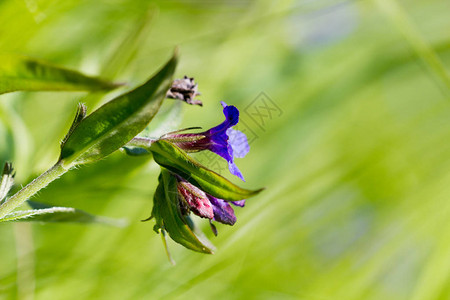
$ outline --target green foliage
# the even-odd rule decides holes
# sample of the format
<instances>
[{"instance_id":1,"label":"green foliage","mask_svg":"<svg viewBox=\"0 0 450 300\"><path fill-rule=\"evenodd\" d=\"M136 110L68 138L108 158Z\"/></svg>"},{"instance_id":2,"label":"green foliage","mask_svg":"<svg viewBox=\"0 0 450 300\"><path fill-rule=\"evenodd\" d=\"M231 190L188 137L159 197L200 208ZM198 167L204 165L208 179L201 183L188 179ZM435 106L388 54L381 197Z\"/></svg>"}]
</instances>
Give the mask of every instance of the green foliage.
<instances>
[{"instance_id":1,"label":"green foliage","mask_svg":"<svg viewBox=\"0 0 450 300\"><path fill-rule=\"evenodd\" d=\"M198 163L181 150L176 146L164 140L160 140L155 142L151 145L150 149L156 162L160 165L179 174L188 181L207 193L217 198L223 199L227 201L236 201L246 199L255 195L262 191L262 189L252 191L245 189L239 187L220 175Z\"/></svg>"},{"instance_id":2,"label":"green foliage","mask_svg":"<svg viewBox=\"0 0 450 300\"><path fill-rule=\"evenodd\" d=\"M91 114L87 117L79 121L75 118L78 123L69 133L62 144L60 160L65 166L70 166L87 163L99 160L120 148L145 128L158 111L167 92L170 87L177 62L176 53L158 73L142 85L125 94L121 95L107 103Z\"/></svg>"},{"instance_id":3,"label":"green foliage","mask_svg":"<svg viewBox=\"0 0 450 300\"><path fill-rule=\"evenodd\" d=\"M10 54L0 54L0 94L18 91L85 91L108 90L116 88L118 85L95 77L85 75L79 72L63 68L49 63L23 56Z\"/></svg>"}]
</instances>

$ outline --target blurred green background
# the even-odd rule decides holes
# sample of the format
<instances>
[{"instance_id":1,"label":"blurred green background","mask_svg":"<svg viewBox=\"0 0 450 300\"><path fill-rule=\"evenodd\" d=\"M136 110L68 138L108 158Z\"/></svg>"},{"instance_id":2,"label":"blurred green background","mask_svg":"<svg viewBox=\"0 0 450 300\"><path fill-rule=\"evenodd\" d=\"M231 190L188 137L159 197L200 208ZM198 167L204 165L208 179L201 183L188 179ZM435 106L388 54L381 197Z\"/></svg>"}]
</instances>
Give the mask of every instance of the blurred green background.
<instances>
[{"instance_id":1,"label":"blurred green background","mask_svg":"<svg viewBox=\"0 0 450 300\"><path fill-rule=\"evenodd\" d=\"M250 189L264 186L268 189L236 210L238 221L234 227L218 225L219 237L212 237L207 223L199 221L217 248L216 255L196 254L172 242L168 245L177 265L169 265L159 236L152 231L153 222L139 222L149 216L159 168L147 158L126 157L121 151L98 163L72 171L39 193L35 200L79 208L101 215L129 219L129 227L119 228L95 225L15 223L0 226L0 299L264 299L450 299L450 80L446 68L450 63L450 8L447 0L259 1L16 0L0 2L0 51L25 54L134 86L149 77L170 55L177 44L182 54L176 76L193 76L199 84L204 108L183 106L183 120L172 120L173 127L216 126L223 118L219 101L223 100L241 109L241 130L245 130L251 141L251 153L237 162L248 182L239 184ZM15 93L0 95L0 161L12 160L17 170L17 189L51 166L58 157L59 143L71 122L78 102L86 102L90 111L114 95L60 92ZM220 172L223 162L198 153L197 158ZM167 101L160 114L162 120L174 102Z\"/></svg>"}]
</instances>

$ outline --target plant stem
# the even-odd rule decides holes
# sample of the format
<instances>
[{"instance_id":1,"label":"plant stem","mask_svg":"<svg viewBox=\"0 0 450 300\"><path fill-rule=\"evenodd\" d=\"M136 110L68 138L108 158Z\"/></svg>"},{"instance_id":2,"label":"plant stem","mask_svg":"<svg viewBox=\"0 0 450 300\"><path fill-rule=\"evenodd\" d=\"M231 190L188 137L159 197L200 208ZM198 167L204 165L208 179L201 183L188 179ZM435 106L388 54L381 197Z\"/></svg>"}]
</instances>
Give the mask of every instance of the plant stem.
<instances>
[{"instance_id":1,"label":"plant stem","mask_svg":"<svg viewBox=\"0 0 450 300\"><path fill-rule=\"evenodd\" d=\"M34 195L39 191L44 188L50 183L55 180L68 171L68 169L65 169L59 162L42 174L20 190L15 194L6 200L0 207L0 219L4 217L9 213L22 204Z\"/></svg>"},{"instance_id":2,"label":"plant stem","mask_svg":"<svg viewBox=\"0 0 450 300\"><path fill-rule=\"evenodd\" d=\"M156 141L156 139L147 138L143 137L136 137L131 140L131 141L127 143L127 146L130 146L141 147L145 149L149 149L152 144L152 143Z\"/></svg>"}]
</instances>

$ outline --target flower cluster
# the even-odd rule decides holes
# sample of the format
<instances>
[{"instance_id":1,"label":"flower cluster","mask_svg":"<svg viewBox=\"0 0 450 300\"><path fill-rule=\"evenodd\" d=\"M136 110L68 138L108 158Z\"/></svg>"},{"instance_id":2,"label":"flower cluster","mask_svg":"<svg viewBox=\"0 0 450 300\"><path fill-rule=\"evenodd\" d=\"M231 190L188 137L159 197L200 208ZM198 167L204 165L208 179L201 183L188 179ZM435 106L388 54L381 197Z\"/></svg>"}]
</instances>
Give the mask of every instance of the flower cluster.
<instances>
[{"instance_id":1,"label":"flower cluster","mask_svg":"<svg viewBox=\"0 0 450 300\"><path fill-rule=\"evenodd\" d=\"M245 134L232 128L239 122L239 110L234 106L228 106L225 102L221 102L225 119L222 123L204 132L199 133L177 134L167 134L161 138L172 143L187 152L196 152L206 150L211 151L224 158L228 163L230 172L244 181L243 175L234 162L234 157L244 157L249 151L249 146ZM236 222L236 217L233 209L229 203L242 207L245 205L245 200L235 201L228 201L211 196L187 181L177 174L177 185L180 201L180 207L184 215L191 212L200 217L225 224L232 225ZM217 235L217 231L212 227L215 234Z\"/></svg>"},{"instance_id":2,"label":"flower cluster","mask_svg":"<svg viewBox=\"0 0 450 300\"><path fill-rule=\"evenodd\" d=\"M151 153L155 162L160 165L161 169L158 185L153 198L153 208L150 218L155 220L154 230L163 235L165 244L166 232L176 242L192 250L204 253L212 253L214 248L195 225L190 216L194 215L208 220L214 235L218 235L215 222L233 226L237 220L233 207L244 207L247 198L254 196L262 190L248 190L240 187L194 160L188 153L203 151L210 151L218 155L227 161L230 173L245 181L241 172L235 163L235 158L243 158L249 151L249 146L245 134L232 128L239 123L239 110L234 106L221 102L225 119L220 124L205 131L194 133L180 133L186 130L168 133L158 138L136 137L123 148L129 155L143 155ZM183 101L190 104L195 104L193 100L198 93L197 87L192 78L185 77L174 81L166 96Z\"/></svg>"},{"instance_id":3,"label":"flower cluster","mask_svg":"<svg viewBox=\"0 0 450 300\"><path fill-rule=\"evenodd\" d=\"M233 207L244 207L247 198L257 194L260 190L253 191L240 188L223 177L202 165L189 156L188 153L203 151L210 151L218 155L227 161L231 173L244 181L244 177L235 163L235 158L244 157L249 151L249 146L245 134L232 128L239 122L239 110L234 106L221 102L225 120L218 125L208 130L196 133L180 133L180 131L166 134L158 139L137 138L128 146L145 146L146 150L152 153L155 161L160 165L162 170L159 180L159 184L154 196L154 204L151 217L155 219L155 231L163 234L168 233L172 239L190 249L205 253L212 253L213 246L200 235L190 217L191 213L201 218L208 219L213 233L217 236L217 230L213 222L230 225L234 225L237 219ZM137 154L141 151L132 150ZM177 86L181 83L176 81Z\"/></svg>"}]
</instances>

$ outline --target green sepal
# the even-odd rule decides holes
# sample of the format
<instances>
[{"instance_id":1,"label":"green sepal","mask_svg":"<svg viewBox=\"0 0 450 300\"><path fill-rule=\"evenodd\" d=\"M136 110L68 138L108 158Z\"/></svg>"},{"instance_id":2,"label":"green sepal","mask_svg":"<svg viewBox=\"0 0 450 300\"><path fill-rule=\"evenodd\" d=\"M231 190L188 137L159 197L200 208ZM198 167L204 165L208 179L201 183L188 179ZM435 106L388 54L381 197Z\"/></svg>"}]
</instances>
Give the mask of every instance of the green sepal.
<instances>
[{"instance_id":1,"label":"green sepal","mask_svg":"<svg viewBox=\"0 0 450 300\"><path fill-rule=\"evenodd\" d=\"M252 190L244 189L234 184L225 178L195 161L182 150L173 144L164 140L160 140L153 143L149 149L153 154L155 161L160 165L183 177L183 178L207 193L215 197L228 201L236 201L245 199L254 196L264 189Z\"/></svg>"},{"instance_id":2,"label":"green sepal","mask_svg":"<svg viewBox=\"0 0 450 300\"><path fill-rule=\"evenodd\" d=\"M17 91L84 91L109 90L115 88L120 85L95 77L85 75L77 71L71 70L48 63L43 61L20 55L10 54L0 54L0 94Z\"/></svg>"},{"instance_id":3,"label":"green sepal","mask_svg":"<svg viewBox=\"0 0 450 300\"><path fill-rule=\"evenodd\" d=\"M83 103L79 103L77 109L74 119L66 135L63 139L60 145L61 150L73 132L76 128L86 116L87 112L87 108L86 107Z\"/></svg>"},{"instance_id":4,"label":"green sepal","mask_svg":"<svg viewBox=\"0 0 450 300\"><path fill-rule=\"evenodd\" d=\"M157 232L166 231L173 240L189 249L202 253L213 254L212 246L208 242L200 240L194 233L188 223L188 220L181 213L177 189L177 183L175 178L169 171L162 168L161 174L159 177L159 184L154 195L154 204L152 212L152 216L155 220L154 230Z\"/></svg>"},{"instance_id":5,"label":"green sepal","mask_svg":"<svg viewBox=\"0 0 450 300\"><path fill-rule=\"evenodd\" d=\"M131 91L120 96L105 104L81 121L71 133L62 147L61 151L60 160L65 167L93 162L103 158L123 146L146 127L158 111L165 96L167 91L171 86L173 74L177 63L177 56L176 53L158 73L145 83Z\"/></svg>"}]
</instances>

